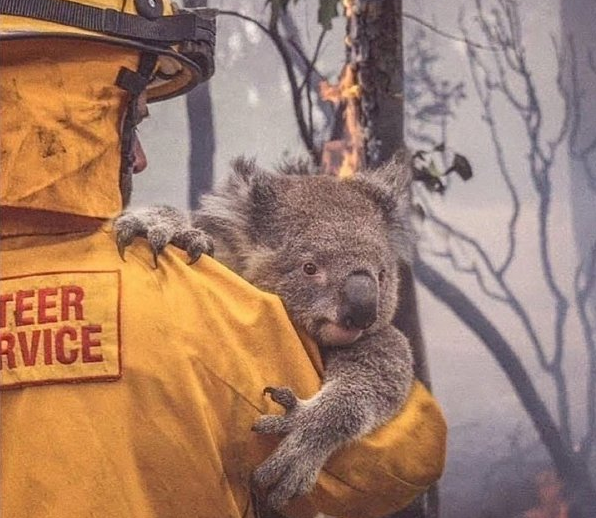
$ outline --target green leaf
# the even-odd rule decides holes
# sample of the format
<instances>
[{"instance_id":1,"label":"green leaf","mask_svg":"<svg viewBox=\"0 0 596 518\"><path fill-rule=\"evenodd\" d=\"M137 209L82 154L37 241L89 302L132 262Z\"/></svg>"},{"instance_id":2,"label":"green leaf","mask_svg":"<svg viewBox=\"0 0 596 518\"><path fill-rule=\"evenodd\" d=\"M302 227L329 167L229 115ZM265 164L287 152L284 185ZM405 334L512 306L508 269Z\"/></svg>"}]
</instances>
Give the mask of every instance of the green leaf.
<instances>
[{"instance_id":1,"label":"green leaf","mask_svg":"<svg viewBox=\"0 0 596 518\"><path fill-rule=\"evenodd\" d=\"M339 2L339 0L320 0L318 14L318 20L319 24L321 24L323 28L329 30L332 26L332 19L338 16L338 12L337 5Z\"/></svg>"}]
</instances>

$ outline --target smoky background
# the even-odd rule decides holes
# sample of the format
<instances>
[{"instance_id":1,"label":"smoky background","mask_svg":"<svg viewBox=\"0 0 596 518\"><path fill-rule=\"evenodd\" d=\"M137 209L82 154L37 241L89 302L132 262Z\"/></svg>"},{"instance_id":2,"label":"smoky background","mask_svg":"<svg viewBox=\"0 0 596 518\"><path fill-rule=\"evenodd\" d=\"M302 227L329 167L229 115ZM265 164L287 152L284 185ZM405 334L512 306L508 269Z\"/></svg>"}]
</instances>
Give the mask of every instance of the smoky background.
<instances>
[{"instance_id":1,"label":"smoky background","mask_svg":"<svg viewBox=\"0 0 596 518\"><path fill-rule=\"evenodd\" d=\"M499 73L479 21L478 3L471 1L440 2L405 0L402 9L412 17L404 18L405 116L406 139L411 150L430 149L439 143L469 159L475 175L467 182L453 174L446 178L446 192L441 196L417 184L414 195L428 216L419 225L421 258L468 295L513 347L541 398L560 426L562 415L568 421L570 447L585 460L595 476L594 448L585 446L595 410L594 386L589 386L590 362L595 360L596 298L593 290L596 225L596 43L596 4L591 0L518 2L519 30L540 113L539 145L547 152L565 129L549 167L548 216L545 229L540 225L541 199L529 159L536 144L519 112L504 95L493 95L494 127L487 124L486 95ZM553 497L558 488L550 456L507 374L507 366L499 365L485 344L424 286L418 286L418 305L434 393L444 409L449 426L447 469L440 483L441 518L545 516L535 513L565 509L564 495ZM148 171L136 177L132 206L167 204L182 208L195 208L198 195L227 174L229 161L239 155L254 157L263 167L271 167L284 158L306 156L297 128L286 71L271 41L251 23L231 17L219 17L216 76L185 97L150 106L150 117L139 130L149 161ZM344 21L336 17L320 51L317 68L325 78L335 81L344 62ZM304 1L293 4L291 14L302 45L312 54L318 42L317 4ZM236 1L213 2L209 5L266 19L266 3ZM510 304L490 265L497 269L511 258L503 278L519 303L533 333ZM544 369L538 343L548 364L560 348L565 397L561 398L561 385ZM509 84L515 100L526 99L527 86L519 75L512 74ZM329 115L323 102L313 107L313 116L323 128ZM484 2L488 20L504 2ZM563 326L559 326L562 299L567 305ZM544 249L550 258L548 275L543 266ZM470 41L477 43L475 58L470 56ZM546 244L541 238L541 231L549 232ZM500 172L499 155L508 177ZM511 253L512 231L517 245ZM441 153L436 162L449 159Z\"/></svg>"}]
</instances>

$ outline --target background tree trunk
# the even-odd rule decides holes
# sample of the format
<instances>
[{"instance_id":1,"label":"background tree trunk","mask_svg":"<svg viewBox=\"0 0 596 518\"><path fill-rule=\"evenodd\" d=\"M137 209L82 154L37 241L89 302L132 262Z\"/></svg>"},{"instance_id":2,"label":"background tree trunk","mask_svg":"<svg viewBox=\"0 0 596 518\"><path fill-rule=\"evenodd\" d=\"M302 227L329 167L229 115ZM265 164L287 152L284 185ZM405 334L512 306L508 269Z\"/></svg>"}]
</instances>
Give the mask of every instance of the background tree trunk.
<instances>
[{"instance_id":1,"label":"background tree trunk","mask_svg":"<svg viewBox=\"0 0 596 518\"><path fill-rule=\"evenodd\" d=\"M213 176L215 145L210 88L208 82L198 86L188 94L186 99L191 139L191 146L189 162L189 169L190 175L188 200L190 209L197 209L200 196L211 189L213 182Z\"/></svg>"},{"instance_id":2,"label":"background tree trunk","mask_svg":"<svg viewBox=\"0 0 596 518\"><path fill-rule=\"evenodd\" d=\"M189 162L189 170L190 176L189 181L188 204L191 210L197 209L200 196L211 189L213 182L213 177L215 146L212 107L209 82L196 86L186 97L187 110L189 122L191 148ZM207 7L207 0L184 0L185 7Z\"/></svg>"}]
</instances>

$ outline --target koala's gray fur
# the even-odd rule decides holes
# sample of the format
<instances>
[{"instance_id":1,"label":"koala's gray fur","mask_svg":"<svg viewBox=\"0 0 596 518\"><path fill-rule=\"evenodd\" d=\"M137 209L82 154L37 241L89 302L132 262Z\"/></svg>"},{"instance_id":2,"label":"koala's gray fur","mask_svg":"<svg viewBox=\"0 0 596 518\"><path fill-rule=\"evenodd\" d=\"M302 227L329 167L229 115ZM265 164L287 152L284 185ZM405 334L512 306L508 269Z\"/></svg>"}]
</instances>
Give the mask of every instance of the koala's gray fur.
<instances>
[{"instance_id":1,"label":"koala's gray fur","mask_svg":"<svg viewBox=\"0 0 596 518\"><path fill-rule=\"evenodd\" d=\"M212 194L203 197L201 209L191 216L193 229L189 229L188 218L172 209L158 208L124 214L115 223L121 250L137 235L146 235L157 255L168 241L187 249L192 258L209 247L209 235L213 240L215 257L256 286L280 296L294 324L304 329L319 345L326 369L321 390L309 400L299 400L289 388L266 388L272 399L287 408L284 416L262 416L252 428L258 433L285 435L275 452L253 473L256 485L267 492L269 504L278 509L292 498L311 490L324 463L338 447L367 433L388 420L399 411L410 389L413 377L411 353L406 338L390 324L397 305L398 259L409 261L414 247L410 228L408 183L401 165L395 162L375 171L366 172L344 181L328 175L306 175L306 167L285 167L284 172L272 173L258 169L252 162L238 160L229 179Z\"/></svg>"}]
</instances>

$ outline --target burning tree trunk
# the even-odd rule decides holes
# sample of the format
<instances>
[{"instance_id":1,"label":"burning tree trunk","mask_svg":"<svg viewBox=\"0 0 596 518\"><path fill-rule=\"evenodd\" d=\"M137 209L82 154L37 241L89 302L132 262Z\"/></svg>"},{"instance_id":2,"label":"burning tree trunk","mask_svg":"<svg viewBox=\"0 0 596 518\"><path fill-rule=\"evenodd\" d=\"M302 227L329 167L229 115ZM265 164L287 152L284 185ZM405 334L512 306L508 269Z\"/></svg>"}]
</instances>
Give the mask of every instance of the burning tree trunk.
<instances>
[{"instance_id":1,"label":"burning tree trunk","mask_svg":"<svg viewBox=\"0 0 596 518\"><path fill-rule=\"evenodd\" d=\"M324 145L322 163L325 170L347 177L361 167L377 167L397 153L404 151L404 135L402 34L401 23L402 19L401 0L344 0L347 22L346 53L346 64L341 74L339 84L332 86L327 83L321 84L321 96L337 105L339 114L330 141ZM412 271L407 265L401 265L402 282L400 288L400 306L394 322L408 337L414 351L416 374L426 385L430 385L425 352L418 317ZM438 500L437 491L434 487L430 492L396 517L428 518L438 516Z\"/></svg>"}]
</instances>

